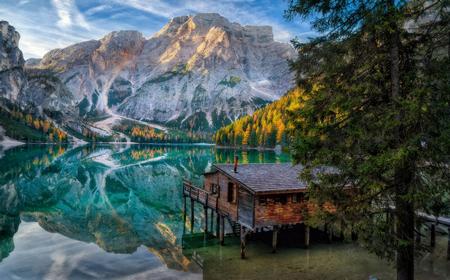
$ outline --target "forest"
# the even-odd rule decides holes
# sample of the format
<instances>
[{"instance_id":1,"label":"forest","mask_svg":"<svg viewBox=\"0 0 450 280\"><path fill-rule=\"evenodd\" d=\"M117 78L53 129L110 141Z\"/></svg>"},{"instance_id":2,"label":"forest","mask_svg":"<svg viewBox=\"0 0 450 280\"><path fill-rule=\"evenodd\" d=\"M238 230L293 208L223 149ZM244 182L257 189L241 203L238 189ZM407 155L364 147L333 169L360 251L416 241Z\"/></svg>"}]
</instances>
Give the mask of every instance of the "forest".
<instances>
[{"instance_id":1,"label":"forest","mask_svg":"<svg viewBox=\"0 0 450 280\"><path fill-rule=\"evenodd\" d=\"M14 139L27 142L67 142L68 140L67 134L59 128L50 120L37 117L29 113L24 112L17 107L8 108L0 106L0 125L6 129L6 135Z\"/></svg>"},{"instance_id":2,"label":"forest","mask_svg":"<svg viewBox=\"0 0 450 280\"><path fill-rule=\"evenodd\" d=\"M242 117L230 124L218 130L212 138L217 145L239 147L258 147L273 148L277 145L283 147L287 147L290 141L290 124L288 120L290 112L294 112L299 110L301 106L300 99L301 90L298 88L292 90L280 99L266 106L255 111L253 115Z\"/></svg>"}]
</instances>

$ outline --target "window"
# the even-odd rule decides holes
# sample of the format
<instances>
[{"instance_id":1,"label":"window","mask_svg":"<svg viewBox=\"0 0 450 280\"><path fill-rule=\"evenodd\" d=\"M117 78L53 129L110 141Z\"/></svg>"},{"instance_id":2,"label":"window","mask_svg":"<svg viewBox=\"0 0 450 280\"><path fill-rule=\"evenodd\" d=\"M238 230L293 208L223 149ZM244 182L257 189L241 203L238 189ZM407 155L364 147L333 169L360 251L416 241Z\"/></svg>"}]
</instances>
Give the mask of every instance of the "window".
<instances>
[{"instance_id":1,"label":"window","mask_svg":"<svg viewBox=\"0 0 450 280\"><path fill-rule=\"evenodd\" d=\"M212 185L211 183L211 193L214 194L219 194L219 185L213 183Z\"/></svg>"},{"instance_id":2,"label":"window","mask_svg":"<svg viewBox=\"0 0 450 280\"><path fill-rule=\"evenodd\" d=\"M266 205L267 202L266 197L262 196L260 196L259 199L259 204L262 205Z\"/></svg>"},{"instance_id":3,"label":"window","mask_svg":"<svg viewBox=\"0 0 450 280\"><path fill-rule=\"evenodd\" d=\"M228 192L227 201L231 203L235 203L236 202L235 193L235 185L233 183L229 182L228 185Z\"/></svg>"},{"instance_id":4,"label":"window","mask_svg":"<svg viewBox=\"0 0 450 280\"><path fill-rule=\"evenodd\" d=\"M292 197L292 202L295 203L299 203L303 202L303 194L301 193L296 193L298 194L293 194Z\"/></svg>"},{"instance_id":5,"label":"window","mask_svg":"<svg viewBox=\"0 0 450 280\"><path fill-rule=\"evenodd\" d=\"M276 196L274 199L275 203L277 203L286 204L287 200L287 197L284 195L280 196Z\"/></svg>"}]
</instances>

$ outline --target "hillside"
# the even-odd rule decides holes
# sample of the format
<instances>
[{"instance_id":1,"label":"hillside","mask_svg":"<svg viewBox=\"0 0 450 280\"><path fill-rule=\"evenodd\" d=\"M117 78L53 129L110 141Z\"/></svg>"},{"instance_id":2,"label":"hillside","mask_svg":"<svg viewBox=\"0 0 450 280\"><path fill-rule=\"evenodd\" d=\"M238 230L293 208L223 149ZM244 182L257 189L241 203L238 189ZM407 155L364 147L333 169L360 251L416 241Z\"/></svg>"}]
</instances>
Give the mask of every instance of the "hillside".
<instances>
[{"instance_id":1,"label":"hillside","mask_svg":"<svg viewBox=\"0 0 450 280\"><path fill-rule=\"evenodd\" d=\"M294 89L278 100L256 111L251 115L243 117L217 131L214 136L214 140L216 144L225 146L250 147L259 147L272 148L277 145L286 146L289 144L289 130L290 126L288 118L288 113L300 109L299 99L301 92L299 89Z\"/></svg>"}]
</instances>

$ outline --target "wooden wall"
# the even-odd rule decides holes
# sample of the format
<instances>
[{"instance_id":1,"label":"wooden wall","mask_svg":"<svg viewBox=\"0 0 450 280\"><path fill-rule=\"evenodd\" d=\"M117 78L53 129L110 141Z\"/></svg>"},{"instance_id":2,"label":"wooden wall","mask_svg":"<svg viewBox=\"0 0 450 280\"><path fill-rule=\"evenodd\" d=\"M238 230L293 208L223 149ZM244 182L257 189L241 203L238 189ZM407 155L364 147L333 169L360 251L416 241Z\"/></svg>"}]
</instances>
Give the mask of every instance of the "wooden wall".
<instances>
[{"instance_id":1,"label":"wooden wall","mask_svg":"<svg viewBox=\"0 0 450 280\"><path fill-rule=\"evenodd\" d=\"M240 187L239 189L238 200L238 221L242 224L246 225L248 227L253 228L254 226L254 197L249 191L244 188Z\"/></svg>"},{"instance_id":2,"label":"wooden wall","mask_svg":"<svg viewBox=\"0 0 450 280\"><path fill-rule=\"evenodd\" d=\"M303 222L303 214L308 204L301 198L297 202L293 201L293 194L265 195L262 197L270 197L272 201L276 198L285 197L285 201L282 198L282 202L271 202L261 203L258 196L254 196L244 188L239 186L236 182L219 172L205 174L205 190L211 192L211 185L216 184L220 186L220 191L218 199L218 208L220 212L228 214L233 221L241 220L244 225L257 227L277 225L296 224ZM235 203L228 202L228 182L232 182L236 185L234 194L237 198ZM252 200L255 200L254 205Z\"/></svg>"},{"instance_id":3,"label":"wooden wall","mask_svg":"<svg viewBox=\"0 0 450 280\"><path fill-rule=\"evenodd\" d=\"M219 211L229 214L229 215L233 221L237 221L237 206L238 208L237 198L235 203L228 202L228 183L232 181L227 177L219 172L207 174L206 173L204 183L205 181L205 190L211 193L211 185L212 183L220 185L220 190L218 202L218 207ZM236 198L238 194L238 187L236 186L234 194Z\"/></svg>"},{"instance_id":4,"label":"wooden wall","mask_svg":"<svg viewBox=\"0 0 450 280\"><path fill-rule=\"evenodd\" d=\"M257 195L256 199L255 222L255 227L269 226L276 225L295 224L303 222L303 212L307 204L303 201L293 202L291 194L284 194L286 197L286 203L274 202L269 202L261 204ZM272 196L276 198L276 195Z\"/></svg>"}]
</instances>

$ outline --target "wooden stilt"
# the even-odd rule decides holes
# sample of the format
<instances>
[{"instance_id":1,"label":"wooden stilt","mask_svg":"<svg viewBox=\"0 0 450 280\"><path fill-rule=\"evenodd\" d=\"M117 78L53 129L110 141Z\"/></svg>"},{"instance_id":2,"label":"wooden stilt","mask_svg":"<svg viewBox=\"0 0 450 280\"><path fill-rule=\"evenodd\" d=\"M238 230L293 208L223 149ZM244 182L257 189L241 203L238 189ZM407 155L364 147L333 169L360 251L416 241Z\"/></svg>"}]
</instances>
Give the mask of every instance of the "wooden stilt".
<instances>
[{"instance_id":1,"label":"wooden stilt","mask_svg":"<svg viewBox=\"0 0 450 280\"><path fill-rule=\"evenodd\" d=\"M225 227L224 217L222 216L220 216L220 233L219 237L220 241L220 245L224 245L224 241Z\"/></svg>"},{"instance_id":2,"label":"wooden stilt","mask_svg":"<svg viewBox=\"0 0 450 280\"><path fill-rule=\"evenodd\" d=\"M447 228L448 232L448 240L447 255L447 260L450 260L450 227Z\"/></svg>"},{"instance_id":3,"label":"wooden stilt","mask_svg":"<svg viewBox=\"0 0 450 280\"><path fill-rule=\"evenodd\" d=\"M436 224L431 224L430 231L430 245L431 247L435 247L436 234L435 225Z\"/></svg>"},{"instance_id":4,"label":"wooden stilt","mask_svg":"<svg viewBox=\"0 0 450 280\"><path fill-rule=\"evenodd\" d=\"M272 253L276 253L277 245L278 229L278 227L277 226L273 226L272 237Z\"/></svg>"},{"instance_id":5,"label":"wooden stilt","mask_svg":"<svg viewBox=\"0 0 450 280\"><path fill-rule=\"evenodd\" d=\"M241 224L240 233L240 243L241 241L240 249L241 259L245 259L246 255L246 229Z\"/></svg>"},{"instance_id":6,"label":"wooden stilt","mask_svg":"<svg viewBox=\"0 0 450 280\"><path fill-rule=\"evenodd\" d=\"M305 248L309 248L310 242L310 227L306 225L305 226L305 234L304 238L305 238L304 242Z\"/></svg>"},{"instance_id":7,"label":"wooden stilt","mask_svg":"<svg viewBox=\"0 0 450 280\"><path fill-rule=\"evenodd\" d=\"M421 228L420 224L417 228L417 232L415 240L416 244L420 244L421 242Z\"/></svg>"},{"instance_id":8,"label":"wooden stilt","mask_svg":"<svg viewBox=\"0 0 450 280\"><path fill-rule=\"evenodd\" d=\"M206 234L208 231L208 209L205 205L204 210L205 219L204 228L204 233Z\"/></svg>"},{"instance_id":9,"label":"wooden stilt","mask_svg":"<svg viewBox=\"0 0 450 280\"><path fill-rule=\"evenodd\" d=\"M190 207L191 209L191 235L194 231L194 222L195 224L194 215L194 203L195 203L193 199L191 199Z\"/></svg>"},{"instance_id":10,"label":"wooden stilt","mask_svg":"<svg viewBox=\"0 0 450 280\"><path fill-rule=\"evenodd\" d=\"M216 212L216 237L219 238L220 234L220 216L218 212Z\"/></svg>"},{"instance_id":11,"label":"wooden stilt","mask_svg":"<svg viewBox=\"0 0 450 280\"><path fill-rule=\"evenodd\" d=\"M332 243L333 237L333 230L331 226L328 226L327 233L327 237L328 243Z\"/></svg>"},{"instance_id":12,"label":"wooden stilt","mask_svg":"<svg viewBox=\"0 0 450 280\"><path fill-rule=\"evenodd\" d=\"M184 197L183 202L183 210L184 208L183 215L183 234L185 233L186 225L187 209L187 204L186 197L184 194L183 199Z\"/></svg>"},{"instance_id":13,"label":"wooden stilt","mask_svg":"<svg viewBox=\"0 0 450 280\"><path fill-rule=\"evenodd\" d=\"M213 227L214 229L214 212L212 208L211 207L210 213L211 211L210 216L210 230L212 234L214 232Z\"/></svg>"}]
</instances>

